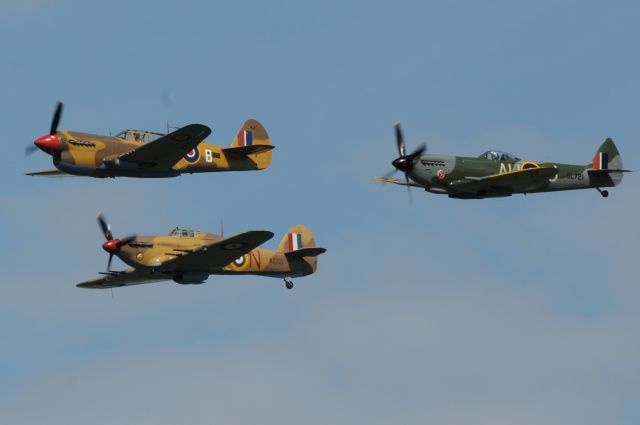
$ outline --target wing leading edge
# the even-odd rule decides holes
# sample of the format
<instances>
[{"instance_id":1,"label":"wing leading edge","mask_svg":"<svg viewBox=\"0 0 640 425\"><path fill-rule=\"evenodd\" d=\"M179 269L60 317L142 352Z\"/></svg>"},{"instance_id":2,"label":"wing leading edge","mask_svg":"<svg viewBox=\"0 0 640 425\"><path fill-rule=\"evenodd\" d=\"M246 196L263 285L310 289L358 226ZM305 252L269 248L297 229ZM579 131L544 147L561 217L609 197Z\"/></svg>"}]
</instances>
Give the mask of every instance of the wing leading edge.
<instances>
[{"instance_id":1,"label":"wing leading edge","mask_svg":"<svg viewBox=\"0 0 640 425\"><path fill-rule=\"evenodd\" d=\"M555 167L539 167L486 176L478 178L474 177L466 177L463 179L452 182L449 187L458 192L466 192L489 191L512 193L519 192L524 192L539 189L547 185L551 179L557 175L558 171Z\"/></svg>"},{"instance_id":2,"label":"wing leading edge","mask_svg":"<svg viewBox=\"0 0 640 425\"><path fill-rule=\"evenodd\" d=\"M143 284L157 282L170 279L170 276L154 275L130 268L122 272L116 272L109 274L90 280L79 283L76 286L80 288L99 289L103 289Z\"/></svg>"},{"instance_id":3,"label":"wing leading edge","mask_svg":"<svg viewBox=\"0 0 640 425\"><path fill-rule=\"evenodd\" d=\"M159 138L119 157L118 160L135 163L146 168L171 168L185 155L210 135L211 129L205 125L197 124L190 124L175 131Z\"/></svg>"},{"instance_id":4,"label":"wing leading edge","mask_svg":"<svg viewBox=\"0 0 640 425\"><path fill-rule=\"evenodd\" d=\"M275 235L269 231L248 231L204 246L193 252L169 261L172 267L188 270L199 271L207 271L221 268L266 242Z\"/></svg>"}]
</instances>

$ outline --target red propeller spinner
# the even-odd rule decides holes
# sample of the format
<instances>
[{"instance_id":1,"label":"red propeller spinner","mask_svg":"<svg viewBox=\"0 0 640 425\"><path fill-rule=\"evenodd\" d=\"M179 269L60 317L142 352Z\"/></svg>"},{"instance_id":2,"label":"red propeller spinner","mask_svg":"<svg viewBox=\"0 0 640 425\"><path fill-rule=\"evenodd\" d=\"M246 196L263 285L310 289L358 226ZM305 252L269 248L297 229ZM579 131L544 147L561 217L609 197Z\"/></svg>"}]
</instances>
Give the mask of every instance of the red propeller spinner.
<instances>
[{"instance_id":1,"label":"red propeller spinner","mask_svg":"<svg viewBox=\"0 0 640 425\"><path fill-rule=\"evenodd\" d=\"M55 152L60 149L61 141L59 137L55 134L51 134L49 135L45 135L41 137L34 141L34 144L43 151L50 154Z\"/></svg>"},{"instance_id":2,"label":"red propeller spinner","mask_svg":"<svg viewBox=\"0 0 640 425\"><path fill-rule=\"evenodd\" d=\"M57 134L57 130L61 117L63 106L63 101L58 101L51 124L49 134L43 136L34 141L34 145L46 153L53 154L61 149L61 140ZM36 149L34 146L28 145L25 152L26 156L32 154Z\"/></svg>"},{"instance_id":3,"label":"red propeller spinner","mask_svg":"<svg viewBox=\"0 0 640 425\"><path fill-rule=\"evenodd\" d=\"M107 252L111 254L115 254L119 252L120 250L121 244L120 246L121 242L119 239L110 239L112 240L108 240L102 244L102 248Z\"/></svg>"}]
</instances>

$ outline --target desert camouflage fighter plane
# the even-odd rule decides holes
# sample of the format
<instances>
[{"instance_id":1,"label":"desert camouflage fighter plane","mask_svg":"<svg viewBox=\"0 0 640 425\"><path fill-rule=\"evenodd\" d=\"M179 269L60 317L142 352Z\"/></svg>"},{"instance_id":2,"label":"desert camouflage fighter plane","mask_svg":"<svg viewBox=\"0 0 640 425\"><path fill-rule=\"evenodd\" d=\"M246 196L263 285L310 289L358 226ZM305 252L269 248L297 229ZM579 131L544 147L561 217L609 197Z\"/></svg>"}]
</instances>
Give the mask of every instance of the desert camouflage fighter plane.
<instances>
[{"instance_id":1,"label":"desert camouflage fighter plane","mask_svg":"<svg viewBox=\"0 0 640 425\"><path fill-rule=\"evenodd\" d=\"M375 180L404 186L422 188L431 193L446 194L451 198L468 199L478 199L509 196L519 193L523 194L532 193L594 188L605 198L609 193L601 188L617 186L621 182L624 171L619 152L611 139L607 139L598 149L591 163L584 165L575 165L546 162L541 163L523 160L511 154L494 150L488 151L477 157L464 157L444 155L425 155L426 145L422 145L413 152L407 155L403 136L399 123L394 126L399 157L391 163L396 168L391 174ZM398 170L405 174L405 181L389 178Z\"/></svg>"},{"instance_id":2,"label":"desert camouflage fighter plane","mask_svg":"<svg viewBox=\"0 0 640 425\"><path fill-rule=\"evenodd\" d=\"M26 173L32 176L48 176L52 177L70 175L98 177L135 177L144 178L173 177L185 173L258 170L267 168L271 162L273 149L266 131L258 121L251 119L245 122L230 147L225 148L203 142L212 131L207 126L199 124L190 124L168 134L126 129L114 136L104 136L57 129L62 112L63 102L58 102L52 121L49 134L41 137L34 141L34 146L28 146L26 153L30 154L38 148L52 156L55 169Z\"/></svg>"},{"instance_id":3,"label":"desert camouflage fighter plane","mask_svg":"<svg viewBox=\"0 0 640 425\"><path fill-rule=\"evenodd\" d=\"M101 246L109 255L107 271L102 273L103 277L81 283L76 286L83 288L107 288L127 286L166 280L172 280L180 284L201 284L212 274L219 275L239 275L250 274L284 279L285 284L288 289L294 288L291 278L309 275L317 270L317 256L323 253L327 250L317 246L310 230L303 225L293 226L283 238L277 250L272 251L257 247L273 237L273 233L268 231L248 231L228 238L205 232L176 228L167 236L139 236L133 235L121 238L114 238L110 227L102 215L98 213L97 220L107 241ZM122 271L111 271L111 261L115 255L132 268Z\"/></svg>"}]
</instances>

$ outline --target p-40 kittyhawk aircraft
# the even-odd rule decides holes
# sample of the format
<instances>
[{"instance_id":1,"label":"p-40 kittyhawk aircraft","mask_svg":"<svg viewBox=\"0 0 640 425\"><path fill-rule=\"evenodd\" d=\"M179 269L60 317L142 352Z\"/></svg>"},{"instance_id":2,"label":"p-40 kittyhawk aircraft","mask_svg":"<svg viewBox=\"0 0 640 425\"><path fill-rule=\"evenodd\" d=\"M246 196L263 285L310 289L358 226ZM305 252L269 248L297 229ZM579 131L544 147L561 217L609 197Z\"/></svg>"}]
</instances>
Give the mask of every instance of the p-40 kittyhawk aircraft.
<instances>
[{"instance_id":1,"label":"p-40 kittyhawk aircraft","mask_svg":"<svg viewBox=\"0 0 640 425\"><path fill-rule=\"evenodd\" d=\"M303 225L297 225L291 228L283 238L277 250L272 251L257 247L273 237L273 233L268 231L248 231L228 238L205 232L176 228L167 236L139 236L133 235L121 238L114 238L110 227L102 215L98 213L97 220L107 241L101 246L109 255L107 271L102 273L103 277L81 283L76 286L83 288L107 288L127 286L166 280L172 280L180 284L201 284L211 275L239 275L250 274L284 279L287 289L293 289L293 283L291 278L309 275L317 270L317 256L325 252L325 248L317 247L313 235L309 229ZM111 261L115 255L132 268L122 271L111 271Z\"/></svg>"},{"instance_id":2,"label":"p-40 kittyhawk aircraft","mask_svg":"<svg viewBox=\"0 0 640 425\"><path fill-rule=\"evenodd\" d=\"M494 150L488 151L477 157L467 157L425 154L426 145L422 145L410 154L406 154L404 139L399 123L394 126L399 157L391 163L396 169L386 176L375 180L404 186L422 188L431 193L446 194L451 198L468 199L478 199L509 196L519 193L523 194L532 193L594 188L605 198L610 193L602 188L617 186L621 182L623 173L630 171L623 169L621 157L613 141L608 139L599 147L591 163L583 165L575 165L547 162L541 163L523 160L511 154ZM405 181L389 178L398 170L405 174Z\"/></svg>"},{"instance_id":3,"label":"p-40 kittyhawk aircraft","mask_svg":"<svg viewBox=\"0 0 640 425\"><path fill-rule=\"evenodd\" d=\"M41 137L34 141L34 146L28 146L26 153L30 154L38 148L52 156L55 169L26 173L32 176L48 176L52 177L70 175L100 177L133 177L146 178L173 177L185 173L258 170L267 168L271 162L273 149L266 131L258 121L251 119L245 122L230 147L226 148L202 142L212 132L207 126L199 124L191 124L167 134L136 130L124 130L115 136L105 136L57 129L62 114L63 102L58 102L52 121L49 134Z\"/></svg>"}]
</instances>

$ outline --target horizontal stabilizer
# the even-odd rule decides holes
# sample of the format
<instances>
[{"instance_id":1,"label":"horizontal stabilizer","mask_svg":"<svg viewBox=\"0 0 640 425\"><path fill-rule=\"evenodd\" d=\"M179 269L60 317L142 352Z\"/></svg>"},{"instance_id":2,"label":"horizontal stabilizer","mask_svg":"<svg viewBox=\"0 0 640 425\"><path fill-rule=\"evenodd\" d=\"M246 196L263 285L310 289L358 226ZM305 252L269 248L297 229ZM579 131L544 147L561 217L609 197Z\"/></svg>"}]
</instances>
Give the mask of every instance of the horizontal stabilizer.
<instances>
[{"instance_id":1,"label":"horizontal stabilizer","mask_svg":"<svg viewBox=\"0 0 640 425\"><path fill-rule=\"evenodd\" d=\"M304 248L293 251L286 252L285 255L288 257L295 257L299 258L306 257L313 257L317 256L326 252L326 248L316 247L312 247L308 248Z\"/></svg>"},{"instance_id":2,"label":"horizontal stabilizer","mask_svg":"<svg viewBox=\"0 0 640 425\"><path fill-rule=\"evenodd\" d=\"M270 151L276 147L272 145L250 145L248 146L231 147L222 149L223 153L227 156L243 157L254 154L258 154Z\"/></svg>"},{"instance_id":3,"label":"horizontal stabilizer","mask_svg":"<svg viewBox=\"0 0 640 425\"><path fill-rule=\"evenodd\" d=\"M73 175L69 174L57 169L52 169L48 170L44 170L25 173L25 175L32 176L56 177L74 177Z\"/></svg>"},{"instance_id":4,"label":"horizontal stabilizer","mask_svg":"<svg viewBox=\"0 0 640 425\"><path fill-rule=\"evenodd\" d=\"M622 169L591 169L587 170L587 172L592 175L606 175L610 173L619 173L632 172L632 170Z\"/></svg>"}]
</instances>

